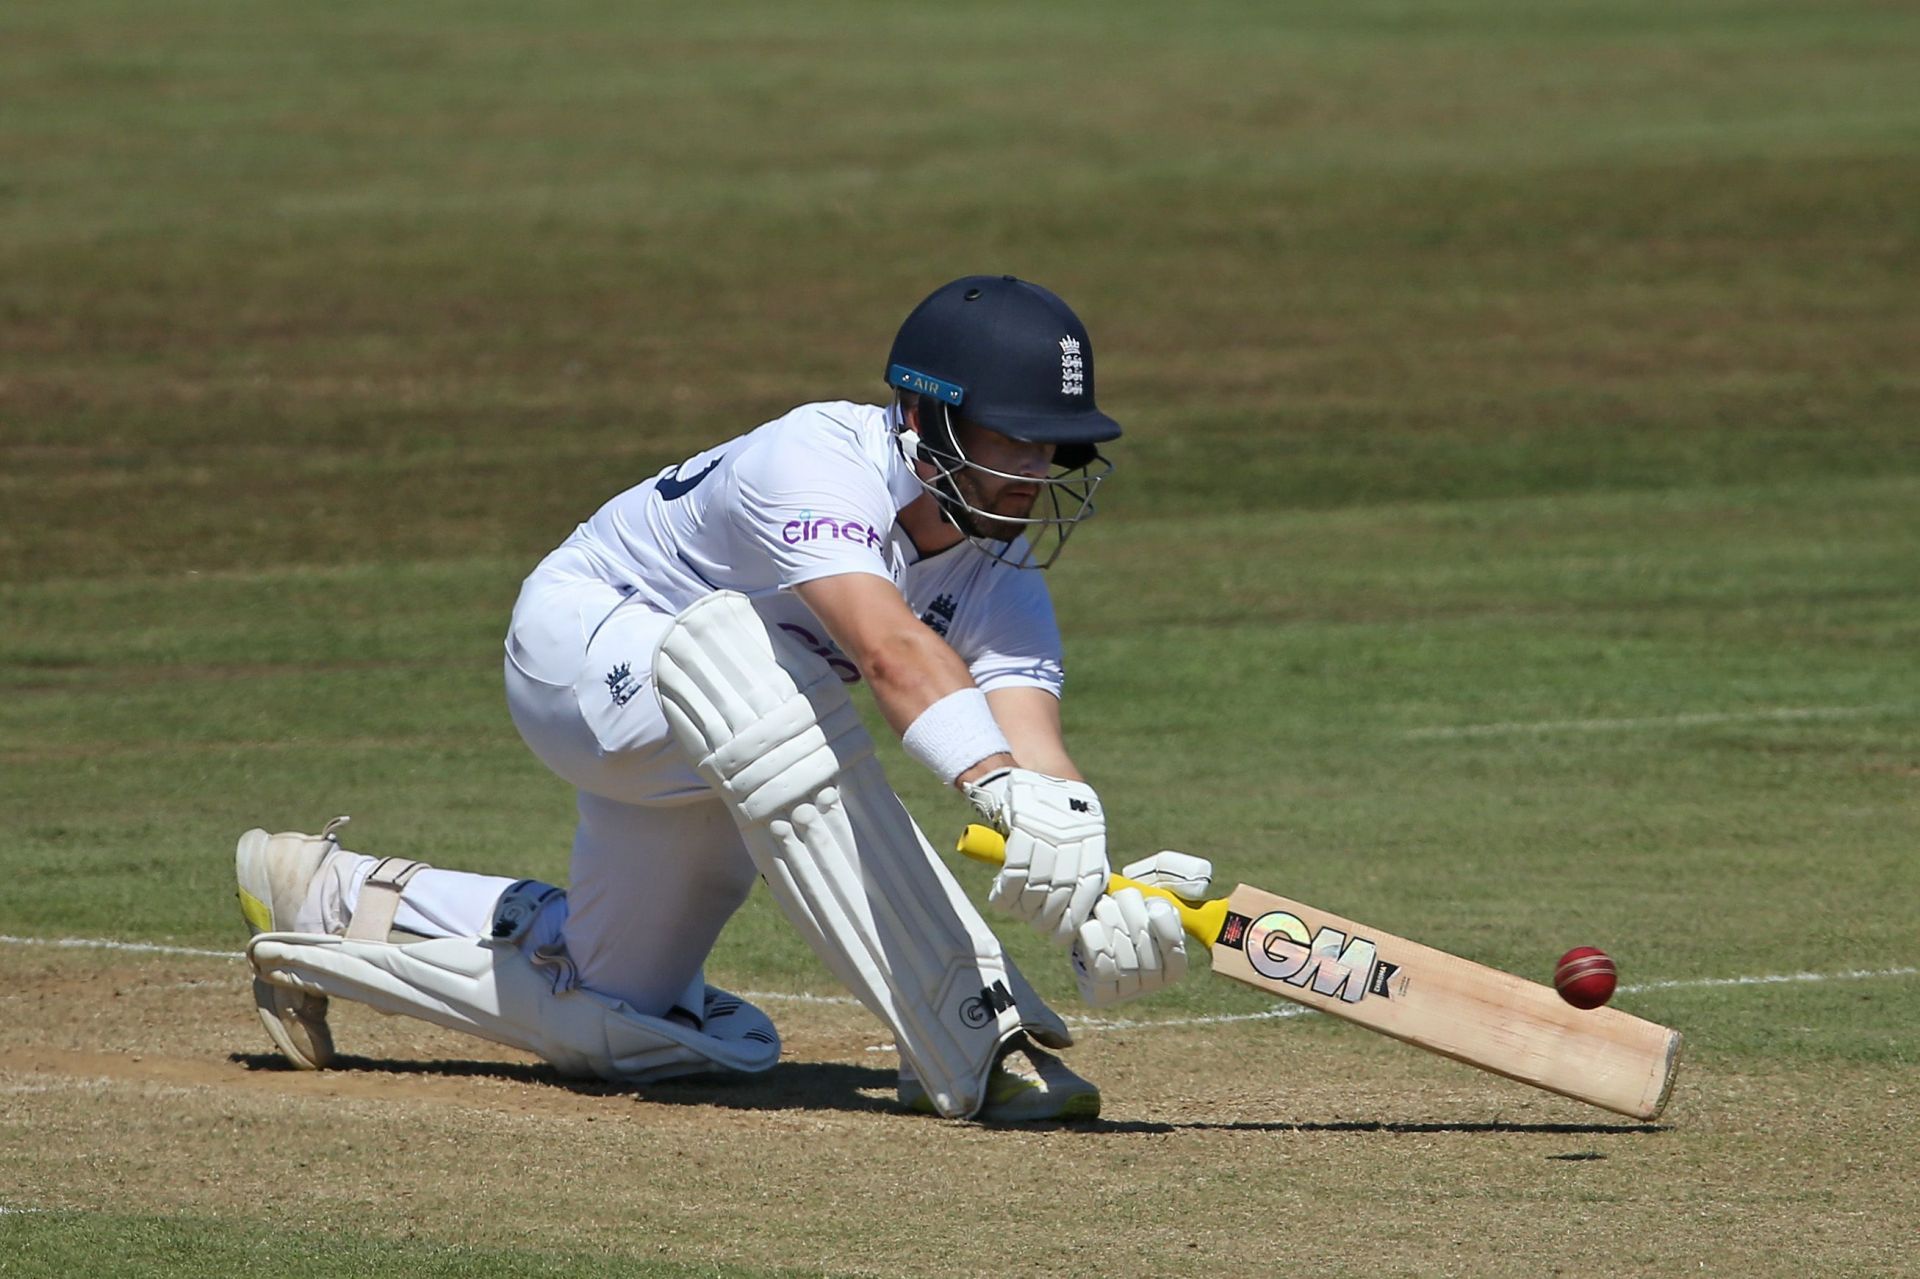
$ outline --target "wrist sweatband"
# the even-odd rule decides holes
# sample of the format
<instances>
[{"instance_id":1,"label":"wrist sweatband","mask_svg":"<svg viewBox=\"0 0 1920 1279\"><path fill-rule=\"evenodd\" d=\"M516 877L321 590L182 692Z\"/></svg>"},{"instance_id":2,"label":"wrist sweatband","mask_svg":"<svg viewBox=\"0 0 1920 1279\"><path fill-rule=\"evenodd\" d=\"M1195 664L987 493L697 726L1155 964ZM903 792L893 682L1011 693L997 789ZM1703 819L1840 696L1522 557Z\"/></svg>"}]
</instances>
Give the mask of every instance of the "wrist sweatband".
<instances>
[{"instance_id":1,"label":"wrist sweatband","mask_svg":"<svg viewBox=\"0 0 1920 1279\"><path fill-rule=\"evenodd\" d=\"M977 688L964 688L942 697L924 710L906 729L901 740L907 752L951 786L962 772L993 755L1012 752L1012 748L992 715L984 692Z\"/></svg>"}]
</instances>

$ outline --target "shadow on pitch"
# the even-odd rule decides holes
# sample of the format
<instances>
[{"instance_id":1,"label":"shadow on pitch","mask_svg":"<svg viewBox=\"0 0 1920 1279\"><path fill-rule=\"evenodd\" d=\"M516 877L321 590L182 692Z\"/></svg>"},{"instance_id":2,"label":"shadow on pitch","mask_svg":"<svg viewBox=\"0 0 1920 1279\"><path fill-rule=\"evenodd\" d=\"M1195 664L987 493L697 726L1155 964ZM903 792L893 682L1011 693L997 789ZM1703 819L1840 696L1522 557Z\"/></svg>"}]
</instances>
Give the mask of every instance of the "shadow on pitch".
<instances>
[{"instance_id":1,"label":"shadow on pitch","mask_svg":"<svg viewBox=\"0 0 1920 1279\"><path fill-rule=\"evenodd\" d=\"M895 1070L827 1062L784 1062L762 1075L746 1076L717 1073L636 1086L565 1077L548 1065L484 1060L412 1060L339 1056L329 1071L375 1075L494 1079L560 1089L582 1096L633 1098L654 1104L714 1106L745 1111L803 1110L906 1113L894 1098ZM1650 1134L1672 1131L1668 1125L1637 1123L1370 1121L1163 1121L1094 1119L1016 1125L1022 1131L1062 1130L1091 1135L1168 1134L1183 1132L1408 1134L1510 1134L1575 1135ZM228 1059L252 1071L296 1071L278 1053L233 1053Z\"/></svg>"},{"instance_id":2,"label":"shadow on pitch","mask_svg":"<svg viewBox=\"0 0 1920 1279\"><path fill-rule=\"evenodd\" d=\"M762 1074L747 1076L715 1072L638 1086L567 1077L546 1064L480 1060L371 1058L343 1055L335 1058L328 1072L375 1075L493 1079L561 1089L578 1095L604 1097L630 1096L649 1103L716 1106L745 1110L901 1111L893 1096L897 1073L890 1069L821 1062L788 1062ZM232 1053L228 1059L252 1071L300 1073L279 1053Z\"/></svg>"},{"instance_id":3,"label":"shadow on pitch","mask_svg":"<svg viewBox=\"0 0 1920 1279\"><path fill-rule=\"evenodd\" d=\"M1667 1125L1626 1122L1596 1122L1592 1123L1479 1121L1463 1122L1423 1121L1234 1121L1219 1122L1097 1121L1075 1126L1083 1130L1115 1133L1234 1132L1274 1133L1509 1134L1585 1135L1600 1134L1650 1134L1672 1131Z\"/></svg>"}]
</instances>

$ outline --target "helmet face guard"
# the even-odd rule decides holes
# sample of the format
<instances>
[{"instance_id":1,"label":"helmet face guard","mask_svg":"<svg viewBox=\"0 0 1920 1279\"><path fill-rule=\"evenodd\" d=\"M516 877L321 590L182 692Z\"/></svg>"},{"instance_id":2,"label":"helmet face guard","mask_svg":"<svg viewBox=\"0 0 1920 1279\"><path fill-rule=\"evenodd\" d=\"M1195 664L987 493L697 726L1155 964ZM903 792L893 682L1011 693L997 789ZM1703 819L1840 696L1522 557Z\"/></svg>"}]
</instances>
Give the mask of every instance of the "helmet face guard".
<instances>
[{"instance_id":1,"label":"helmet face guard","mask_svg":"<svg viewBox=\"0 0 1920 1279\"><path fill-rule=\"evenodd\" d=\"M933 496L943 517L982 552L997 562L1016 568L1047 569L1058 557L1073 529L1095 513L1094 492L1114 466L1092 446L1072 452L1067 462L1056 461L1048 477L1018 475L994 469L967 457L951 412L944 403L938 404L939 423L928 422L936 405L924 398L920 406L922 430L917 432L900 417L900 440L908 458L928 462L935 470L931 477L915 474L924 489ZM972 504L959 481L969 475L1036 486L1039 490L1028 516L1005 516ZM1056 447L1056 458L1068 449Z\"/></svg>"},{"instance_id":2,"label":"helmet face guard","mask_svg":"<svg viewBox=\"0 0 1920 1279\"><path fill-rule=\"evenodd\" d=\"M1011 276L973 276L950 282L924 300L901 326L889 358L886 382L920 398L916 432L896 407L902 444L909 457L931 464L934 476L920 478L946 519L996 561L1043 569L1054 562L1072 529L1094 513L1093 492L1114 468L1097 446L1120 435L1121 427L1095 406L1093 350L1084 326L1060 298L1044 289ZM964 414L965 422L1022 442L1053 445L1053 474L1043 478L1005 474L969 458L959 439L955 412ZM1039 493L1031 515L1012 519L978 507L964 495L968 477L1037 486Z\"/></svg>"}]
</instances>

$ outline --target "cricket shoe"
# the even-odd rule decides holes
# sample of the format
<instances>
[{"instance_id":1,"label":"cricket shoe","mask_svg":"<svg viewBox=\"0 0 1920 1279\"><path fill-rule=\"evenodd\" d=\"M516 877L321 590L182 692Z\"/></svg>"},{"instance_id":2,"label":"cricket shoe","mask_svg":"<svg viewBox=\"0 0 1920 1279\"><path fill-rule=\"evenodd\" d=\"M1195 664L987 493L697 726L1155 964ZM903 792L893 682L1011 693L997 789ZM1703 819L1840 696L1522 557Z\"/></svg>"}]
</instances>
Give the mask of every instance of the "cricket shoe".
<instances>
[{"instance_id":1,"label":"cricket shoe","mask_svg":"<svg viewBox=\"0 0 1920 1279\"><path fill-rule=\"evenodd\" d=\"M252 935L273 932L327 933L316 886L331 859L341 854L337 833L348 819L343 816L330 821L319 835L288 833L271 835L263 829L248 830L240 839L235 853L240 908ZM335 1053L327 1022L328 998L278 986L256 976L252 984L258 1017L277 1048L298 1068L312 1070L327 1067Z\"/></svg>"},{"instance_id":2,"label":"cricket shoe","mask_svg":"<svg viewBox=\"0 0 1920 1279\"><path fill-rule=\"evenodd\" d=\"M981 1123L1004 1124L1093 1119L1100 1114L1101 1097L1098 1086L1074 1073L1060 1058L1036 1046L1023 1031L1009 1038L988 1077L985 1102L973 1118ZM910 1109L924 1113L937 1113L923 1085L903 1064L898 1089L899 1100Z\"/></svg>"}]
</instances>

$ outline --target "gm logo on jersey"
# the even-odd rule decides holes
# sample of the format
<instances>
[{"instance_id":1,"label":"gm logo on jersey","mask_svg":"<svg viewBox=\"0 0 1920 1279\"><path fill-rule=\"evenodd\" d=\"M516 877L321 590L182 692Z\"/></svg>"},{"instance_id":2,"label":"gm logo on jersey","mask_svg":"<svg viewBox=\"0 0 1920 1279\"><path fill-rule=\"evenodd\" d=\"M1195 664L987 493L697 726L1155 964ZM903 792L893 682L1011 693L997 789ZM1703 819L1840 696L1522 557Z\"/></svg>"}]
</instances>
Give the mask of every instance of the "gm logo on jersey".
<instances>
[{"instance_id":1,"label":"gm logo on jersey","mask_svg":"<svg viewBox=\"0 0 1920 1279\"><path fill-rule=\"evenodd\" d=\"M1314 931L1296 914L1276 909L1251 920L1230 914L1220 941L1241 946L1253 970L1261 976L1356 1004L1370 994L1389 998L1395 993L1390 985L1401 966L1378 959L1376 942L1326 926Z\"/></svg>"}]
</instances>

